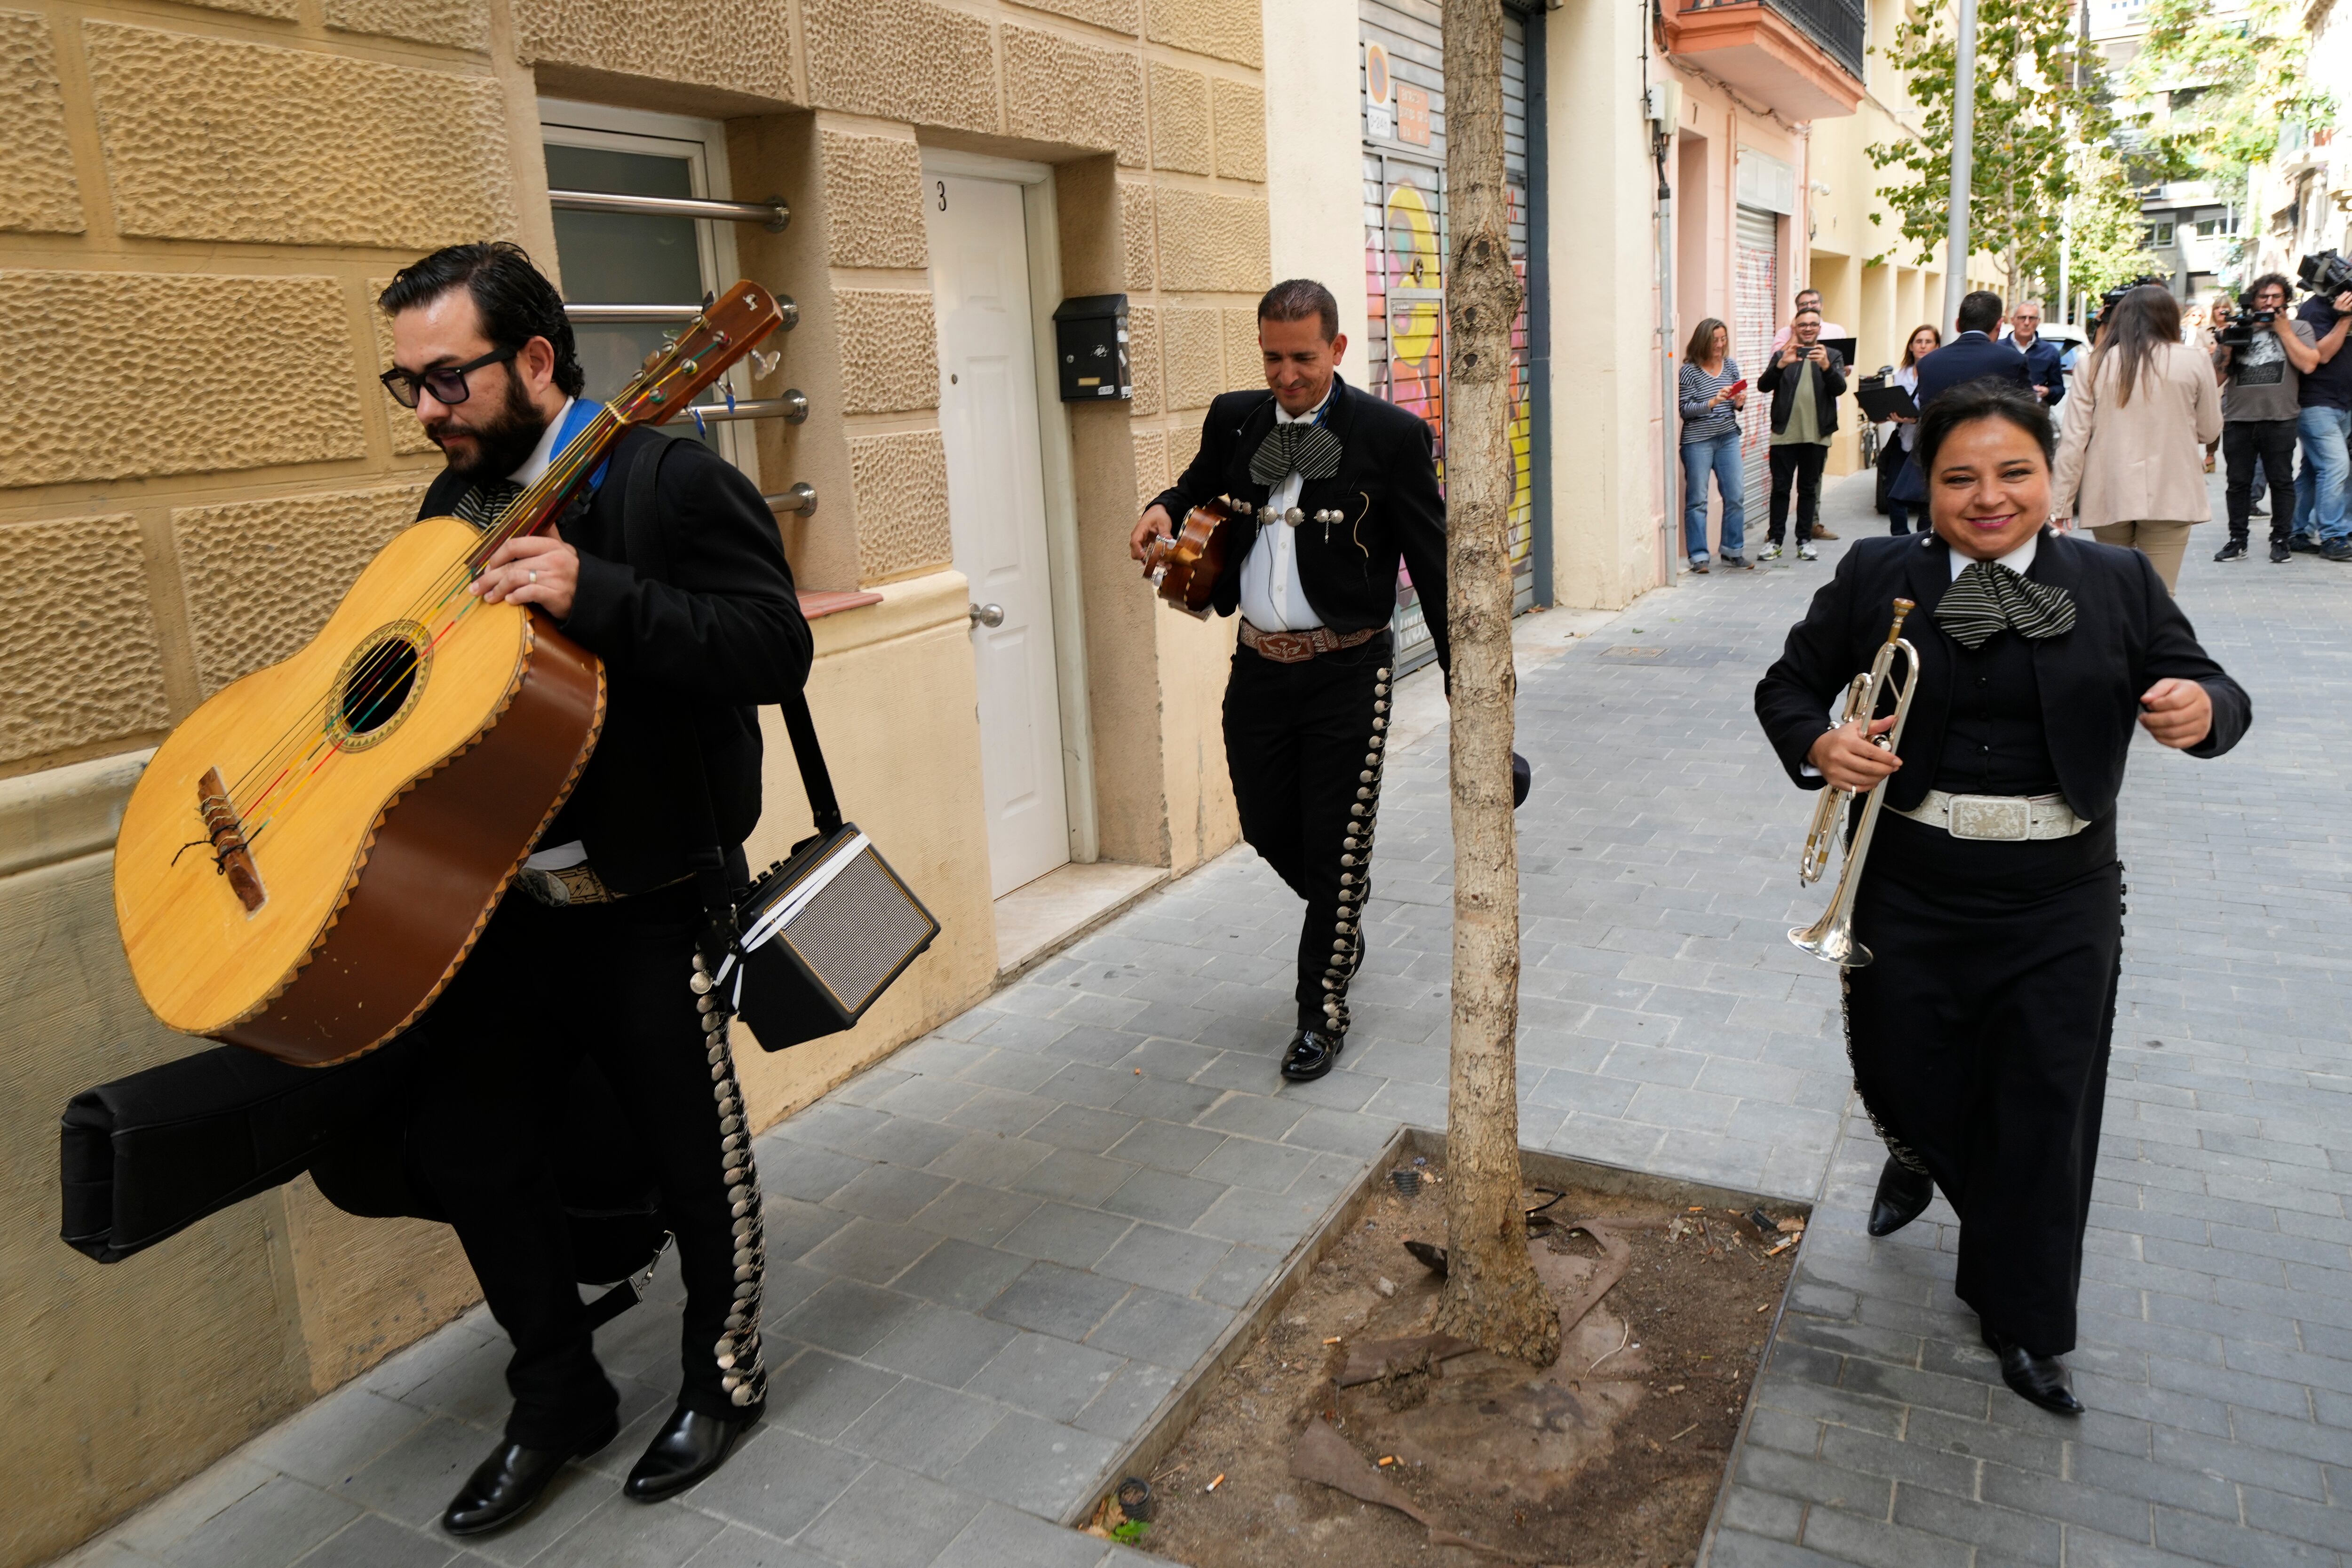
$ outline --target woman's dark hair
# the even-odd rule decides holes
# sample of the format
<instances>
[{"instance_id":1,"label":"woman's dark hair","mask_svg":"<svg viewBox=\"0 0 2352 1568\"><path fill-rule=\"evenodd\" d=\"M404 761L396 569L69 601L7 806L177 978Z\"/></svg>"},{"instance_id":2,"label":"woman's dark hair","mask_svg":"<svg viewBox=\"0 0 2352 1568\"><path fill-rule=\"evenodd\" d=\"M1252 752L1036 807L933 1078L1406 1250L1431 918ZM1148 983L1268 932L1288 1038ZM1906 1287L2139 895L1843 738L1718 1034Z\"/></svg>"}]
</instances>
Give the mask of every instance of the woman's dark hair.
<instances>
[{"instance_id":1,"label":"woman's dark hair","mask_svg":"<svg viewBox=\"0 0 2352 1568\"><path fill-rule=\"evenodd\" d=\"M1720 329L1726 333L1726 356L1729 350L1729 333L1725 322L1710 316L1698 322L1685 346L1685 358L1688 362L1702 363L1712 352L1714 334Z\"/></svg>"},{"instance_id":2,"label":"woman's dark hair","mask_svg":"<svg viewBox=\"0 0 2352 1568\"><path fill-rule=\"evenodd\" d=\"M388 317L427 305L460 284L467 287L478 310L485 337L501 349L520 350L532 337L546 339L554 352L554 382L566 395L577 397L584 388L584 373L578 361L574 336L560 295L520 246L506 240L446 246L400 270L379 298L379 306Z\"/></svg>"},{"instance_id":3,"label":"woman's dark hair","mask_svg":"<svg viewBox=\"0 0 2352 1568\"><path fill-rule=\"evenodd\" d=\"M1319 319L1323 339L1327 343L1336 339L1339 331L1339 312L1336 298L1326 286L1315 280L1300 278L1278 282L1262 297L1257 311L1258 320L1297 321L1313 317Z\"/></svg>"},{"instance_id":4,"label":"woman's dark hair","mask_svg":"<svg viewBox=\"0 0 2352 1568\"><path fill-rule=\"evenodd\" d=\"M2116 404L2127 406L2132 392L2145 377L2155 372L2158 346L2179 342L2182 327L2179 303L2168 288L2158 285L2145 285L2129 289L2103 318L2103 338L2091 367L2094 384L2109 355L2122 354Z\"/></svg>"},{"instance_id":5,"label":"woman's dark hair","mask_svg":"<svg viewBox=\"0 0 2352 1568\"><path fill-rule=\"evenodd\" d=\"M1942 345L1941 330L1931 323L1925 323L1914 329L1906 337L1901 368L1908 370L1916 364L1916 357L1912 350L1916 338L1923 331L1934 337L1938 347Z\"/></svg>"},{"instance_id":6,"label":"woman's dark hair","mask_svg":"<svg viewBox=\"0 0 2352 1568\"><path fill-rule=\"evenodd\" d=\"M1951 434L1961 426L1989 419L2005 421L2035 439L2047 463L2054 462L2056 437L2047 410L2031 392L2010 382L1982 379L1953 386L1932 399L1922 413L1915 439L1916 455L1923 475L1931 475L1938 449Z\"/></svg>"}]
</instances>

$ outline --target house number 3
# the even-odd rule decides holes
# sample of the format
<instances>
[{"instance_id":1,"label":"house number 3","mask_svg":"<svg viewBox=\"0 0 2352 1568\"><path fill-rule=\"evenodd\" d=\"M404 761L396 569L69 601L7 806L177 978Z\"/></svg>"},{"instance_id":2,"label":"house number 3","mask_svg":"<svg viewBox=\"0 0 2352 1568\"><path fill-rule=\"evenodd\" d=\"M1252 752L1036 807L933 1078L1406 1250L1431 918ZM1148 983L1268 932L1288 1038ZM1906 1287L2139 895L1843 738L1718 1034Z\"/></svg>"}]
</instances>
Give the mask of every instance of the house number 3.
<instances>
[{"instance_id":1,"label":"house number 3","mask_svg":"<svg viewBox=\"0 0 2352 1568\"><path fill-rule=\"evenodd\" d=\"M944 213L948 209L947 195L944 182L936 182L938 210Z\"/></svg>"}]
</instances>

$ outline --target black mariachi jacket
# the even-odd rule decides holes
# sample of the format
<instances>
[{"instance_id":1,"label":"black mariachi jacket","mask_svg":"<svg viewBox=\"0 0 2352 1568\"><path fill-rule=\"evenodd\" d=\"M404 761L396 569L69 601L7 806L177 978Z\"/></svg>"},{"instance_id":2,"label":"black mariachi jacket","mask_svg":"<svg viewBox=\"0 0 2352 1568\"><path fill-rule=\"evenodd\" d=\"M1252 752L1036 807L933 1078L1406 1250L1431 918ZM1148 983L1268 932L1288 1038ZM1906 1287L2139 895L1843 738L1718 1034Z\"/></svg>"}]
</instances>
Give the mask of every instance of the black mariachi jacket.
<instances>
[{"instance_id":1,"label":"black mariachi jacket","mask_svg":"<svg viewBox=\"0 0 2352 1568\"><path fill-rule=\"evenodd\" d=\"M773 703L804 685L814 648L772 512L751 480L698 443L681 440L659 470L657 495L668 580L643 577L625 561L621 514L629 467L663 442L635 432L617 444L600 488L564 514L557 531L582 557L572 614L560 629L604 661L608 706L601 737L568 802L540 840L542 848L581 839L599 876L618 893L642 892L687 874L693 813L682 807L677 747L688 743L680 714L691 710L721 847L731 851L749 836L760 815L761 743L755 706ZM445 470L425 495L420 517L451 513L467 483Z\"/></svg>"},{"instance_id":2,"label":"black mariachi jacket","mask_svg":"<svg viewBox=\"0 0 2352 1568\"><path fill-rule=\"evenodd\" d=\"M2143 692L2168 677L2197 681L2212 699L2211 731L2188 754L2210 758L2231 749L2251 727L2251 699L2197 642L2192 628L2143 554L2044 529L2026 577L2069 591L2078 616L2071 632L2031 643L2048 747L2064 797L2078 816L2099 821L2114 812ZM1850 549L1755 691L1756 715L1791 779L1804 789L1822 788L1822 779L1804 774L1811 747L1830 723L1829 710L1853 675L1867 670L1886 633L1897 596L1916 601L1904 634L1921 653L1920 683L1900 747L1906 763L1887 783L1887 803L1899 810L1916 808L1933 786L1943 747L1959 647L1936 622L1932 613L1951 583L1949 546L1931 535L1861 540Z\"/></svg>"},{"instance_id":3,"label":"black mariachi jacket","mask_svg":"<svg viewBox=\"0 0 2352 1568\"><path fill-rule=\"evenodd\" d=\"M1442 666L1451 669L1445 609L1444 505L1435 473L1432 433L1418 414L1353 389L1336 374L1324 425L1344 445L1338 473L1328 479L1306 481L1297 506L1311 518L1318 510L1339 509L1345 519L1328 527L1309 520L1297 526L1296 539L1300 580L1318 616L1336 632L1387 626L1394 614L1400 556L1411 572ZM1249 476L1250 459L1275 423L1276 402L1270 391L1222 393L1209 407L1197 455L1175 485L1154 499L1179 526L1190 507L1222 495L1262 507L1271 492ZM1219 614L1234 614L1239 605L1241 563L1258 536L1255 514L1226 525L1235 530L1212 601Z\"/></svg>"}]
</instances>

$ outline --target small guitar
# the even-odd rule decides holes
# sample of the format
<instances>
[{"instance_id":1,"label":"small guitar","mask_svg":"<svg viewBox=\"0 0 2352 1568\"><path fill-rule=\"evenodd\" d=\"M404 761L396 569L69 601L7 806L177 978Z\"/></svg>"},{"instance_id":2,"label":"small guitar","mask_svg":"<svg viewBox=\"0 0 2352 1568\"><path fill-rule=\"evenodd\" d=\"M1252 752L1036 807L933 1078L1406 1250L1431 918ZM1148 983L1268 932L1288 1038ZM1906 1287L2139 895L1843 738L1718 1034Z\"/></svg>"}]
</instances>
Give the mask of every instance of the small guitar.
<instances>
[{"instance_id":1,"label":"small guitar","mask_svg":"<svg viewBox=\"0 0 2352 1568\"><path fill-rule=\"evenodd\" d=\"M406 529L369 563L312 643L286 661L239 679L198 707L161 746L128 800L116 846L114 904L131 973L148 1006L168 1028L233 1042L299 1065L326 1065L365 1052L406 1028L454 977L538 835L568 798L601 733L606 692L601 663L531 607L483 602L467 587L500 545L557 519L630 426L667 421L782 320L768 291L744 281L713 302L584 428L485 532L454 517L425 518Z\"/></svg>"},{"instance_id":2,"label":"small guitar","mask_svg":"<svg viewBox=\"0 0 2352 1568\"><path fill-rule=\"evenodd\" d=\"M1175 537L1156 538L1146 547L1143 573L1155 586L1160 598L1198 618L1207 618L1215 584L1224 569L1231 535L1226 527L1234 517L1248 515L1248 505L1222 496L1190 509Z\"/></svg>"}]
</instances>

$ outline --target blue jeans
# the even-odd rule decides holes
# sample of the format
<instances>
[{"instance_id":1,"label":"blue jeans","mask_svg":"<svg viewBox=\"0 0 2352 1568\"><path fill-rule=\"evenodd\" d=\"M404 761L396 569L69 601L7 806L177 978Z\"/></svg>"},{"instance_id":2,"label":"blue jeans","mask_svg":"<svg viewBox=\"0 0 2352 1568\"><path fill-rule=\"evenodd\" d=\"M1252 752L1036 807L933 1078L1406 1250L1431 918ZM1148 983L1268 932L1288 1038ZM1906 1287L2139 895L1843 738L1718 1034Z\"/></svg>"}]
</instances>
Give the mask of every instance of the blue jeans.
<instances>
[{"instance_id":1,"label":"blue jeans","mask_svg":"<svg viewBox=\"0 0 2352 1568\"><path fill-rule=\"evenodd\" d=\"M1722 549L1727 555L1740 556L1744 547L1744 477L1740 457L1740 433L1735 431L1683 444L1680 451L1685 479L1685 554L1696 561L1705 559L1708 553L1706 476L1712 472L1723 501Z\"/></svg>"},{"instance_id":2,"label":"blue jeans","mask_svg":"<svg viewBox=\"0 0 2352 1568\"><path fill-rule=\"evenodd\" d=\"M2347 503L2352 503L2352 455L2347 452L2352 442L2352 409L2314 405L2302 408L2297 422L2305 457L2295 481L2295 531L2330 543L2352 536L2352 517L2347 517Z\"/></svg>"}]
</instances>

